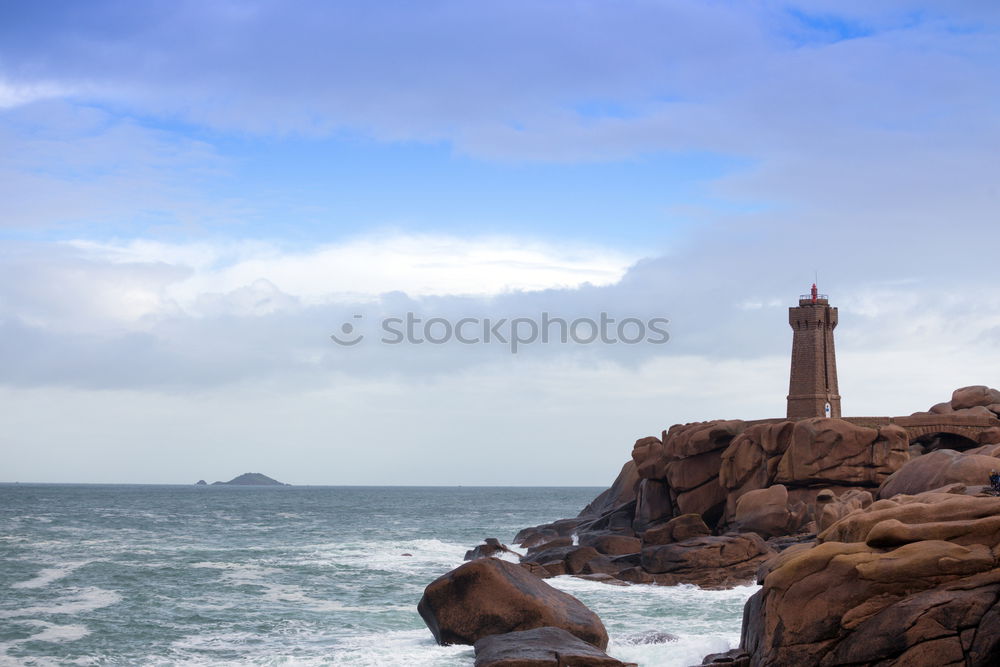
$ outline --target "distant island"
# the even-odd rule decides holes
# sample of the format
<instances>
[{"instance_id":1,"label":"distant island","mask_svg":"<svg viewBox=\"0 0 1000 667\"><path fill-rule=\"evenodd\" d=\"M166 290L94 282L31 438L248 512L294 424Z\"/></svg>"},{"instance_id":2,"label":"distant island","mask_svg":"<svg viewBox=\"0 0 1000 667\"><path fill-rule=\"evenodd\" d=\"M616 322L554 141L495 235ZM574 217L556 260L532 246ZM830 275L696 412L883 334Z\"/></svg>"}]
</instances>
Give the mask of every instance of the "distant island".
<instances>
[{"instance_id":1,"label":"distant island","mask_svg":"<svg viewBox=\"0 0 1000 667\"><path fill-rule=\"evenodd\" d=\"M240 475L227 482L217 481L212 483L212 485L232 485L255 486L290 486L290 484L283 483L260 473L250 473L249 472ZM205 480L199 480L196 485L206 485Z\"/></svg>"}]
</instances>

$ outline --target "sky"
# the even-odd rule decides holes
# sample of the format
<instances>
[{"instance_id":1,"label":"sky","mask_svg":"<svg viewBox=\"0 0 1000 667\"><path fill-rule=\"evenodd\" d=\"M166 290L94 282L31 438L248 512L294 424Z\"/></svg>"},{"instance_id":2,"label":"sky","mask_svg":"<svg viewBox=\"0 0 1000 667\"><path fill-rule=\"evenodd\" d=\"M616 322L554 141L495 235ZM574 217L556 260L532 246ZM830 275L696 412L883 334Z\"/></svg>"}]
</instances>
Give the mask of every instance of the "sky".
<instances>
[{"instance_id":1,"label":"sky","mask_svg":"<svg viewBox=\"0 0 1000 667\"><path fill-rule=\"evenodd\" d=\"M994 2L716 1L347 2L271 1L42 2L0 5L0 482L191 483L258 471L292 484L433 485L608 485L638 439L693 420L784 416L791 337L786 311L815 279L838 308L837 351L844 415L902 415L947 399L957 386L1000 383L1000 10ZM509 343L512 319L527 332L543 315L567 321L611 319L669 320L663 341ZM384 342L386 322L409 315L436 341L465 317L479 342ZM488 320L502 336L485 343L481 323Z\"/></svg>"}]
</instances>

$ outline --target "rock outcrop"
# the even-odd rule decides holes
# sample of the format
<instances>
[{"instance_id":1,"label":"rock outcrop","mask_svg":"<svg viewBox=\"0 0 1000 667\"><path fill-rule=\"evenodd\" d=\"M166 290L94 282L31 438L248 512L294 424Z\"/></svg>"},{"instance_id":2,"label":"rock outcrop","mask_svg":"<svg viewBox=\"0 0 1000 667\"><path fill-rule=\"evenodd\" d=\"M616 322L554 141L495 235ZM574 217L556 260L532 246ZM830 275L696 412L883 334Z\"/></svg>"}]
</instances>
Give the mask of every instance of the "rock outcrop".
<instances>
[{"instance_id":1,"label":"rock outcrop","mask_svg":"<svg viewBox=\"0 0 1000 667\"><path fill-rule=\"evenodd\" d=\"M565 574L581 575L600 574L614 575L625 567L629 567L632 563L626 560L621 560L621 555L610 555L602 553L592 546L570 545L530 552L522 559L522 563L539 576L557 576ZM536 564L541 570L531 567Z\"/></svg>"},{"instance_id":2,"label":"rock outcrop","mask_svg":"<svg viewBox=\"0 0 1000 667\"><path fill-rule=\"evenodd\" d=\"M636 500L638 495L638 485L641 480L634 461L630 460L624 464L619 474L609 488L598 496L582 510L579 516L586 518L595 518Z\"/></svg>"},{"instance_id":3,"label":"rock outcrop","mask_svg":"<svg viewBox=\"0 0 1000 667\"><path fill-rule=\"evenodd\" d=\"M636 553L641 549L641 538L617 534L612 532L598 533L586 533L579 537L579 545L593 547L599 554L614 556Z\"/></svg>"},{"instance_id":4,"label":"rock outcrop","mask_svg":"<svg viewBox=\"0 0 1000 667\"><path fill-rule=\"evenodd\" d=\"M971 409L977 407L985 407L989 408L993 405L1000 406L1000 391L981 385L977 385L956 389L953 393L950 403L953 410Z\"/></svg>"},{"instance_id":5,"label":"rock outcrop","mask_svg":"<svg viewBox=\"0 0 1000 667\"><path fill-rule=\"evenodd\" d=\"M951 400L936 404L927 411L914 413L916 415L935 414L939 415L992 416L1000 417L1000 390L981 385L975 385L956 389L952 394Z\"/></svg>"},{"instance_id":6,"label":"rock outcrop","mask_svg":"<svg viewBox=\"0 0 1000 667\"><path fill-rule=\"evenodd\" d=\"M708 589L727 588L752 580L760 564L774 552L761 537L753 533L694 537L679 542L644 548L641 553L641 571L633 570L623 576L637 583L654 583L665 584L692 583Z\"/></svg>"},{"instance_id":7,"label":"rock outcrop","mask_svg":"<svg viewBox=\"0 0 1000 667\"><path fill-rule=\"evenodd\" d=\"M1000 466L1000 391L981 385L956 389L950 401L936 405L919 418L826 418L713 421L674 425L657 437L639 438L615 482L576 517L525 529L513 540L527 549L521 567L541 577L571 575L609 583L695 584L707 588L729 587L757 579L764 587L746 606L742 648L710 657L713 665L841 664L987 664L998 659L1000 619L1000 498L989 497L989 474Z\"/></svg>"},{"instance_id":8,"label":"rock outcrop","mask_svg":"<svg viewBox=\"0 0 1000 667\"><path fill-rule=\"evenodd\" d=\"M891 424L875 429L862 427L840 419L813 418L796 421L789 446L779 462L774 479L775 483L803 486L819 484L836 484L848 486L877 486L907 461L908 438L905 429Z\"/></svg>"},{"instance_id":9,"label":"rock outcrop","mask_svg":"<svg viewBox=\"0 0 1000 667\"><path fill-rule=\"evenodd\" d=\"M670 487L666 480L656 479L642 479L640 483L631 527L637 534L642 533L651 527L673 517L675 509Z\"/></svg>"},{"instance_id":10,"label":"rock outcrop","mask_svg":"<svg viewBox=\"0 0 1000 667\"><path fill-rule=\"evenodd\" d=\"M848 512L871 503L871 491L903 465L908 457L906 432L896 426L866 428L838 419L807 419L794 422L782 420L754 423L726 420L675 425L661 435L636 440L631 461L625 464L615 482L576 517L523 530L513 540L529 550L522 563L537 576L574 575L666 584L689 583L709 587L731 586L751 580L757 564L768 555L807 538L823 523L825 527ZM664 570L664 560L652 557L650 547L679 544L661 552L677 562ZM766 539L779 541L762 547Z\"/></svg>"},{"instance_id":11,"label":"rock outcrop","mask_svg":"<svg viewBox=\"0 0 1000 667\"><path fill-rule=\"evenodd\" d=\"M685 514L674 518L663 524L642 533L642 547L668 544L682 541L695 537L707 536L712 533L699 514Z\"/></svg>"},{"instance_id":12,"label":"rock outcrop","mask_svg":"<svg viewBox=\"0 0 1000 667\"><path fill-rule=\"evenodd\" d=\"M790 506L788 490L784 485L776 484L763 489L750 490L737 498L733 515L732 524L735 529L744 532L753 532L766 538L786 535L805 523L807 516L805 503L800 501Z\"/></svg>"},{"instance_id":13,"label":"rock outcrop","mask_svg":"<svg viewBox=\"0 0 1000 667\"><path fill-rule=\"evenodd\" d=\"M789 493L788 513L797 519L786 527L789 532L801 528L812 512L802 512L815 502L815 495L819 486L833 486L842 490L860 487L875 488L905 464L908 458L906 431L897 426L889 425L878 428L865 428L840 419L817 418L754 425L734 440L722 455L720 477L720 484L728 491L724 524L736 524L737 502L745 493L781 484Z\"/></svg>"},{"instance_id":14,"label":"rock outcrop","mask_svg":"<svg viewBox=\"0 0 1000 667\"><path fill-rule=\"evenodd\" d=\"M505 553L508 553L514 556L520 557L522 555L510 549L507 545L502 544L497 538L490 537L485 539L483 544L477 546L465 553L464 560L472 560L478 558L499 556Z\"/></svg>"},{"instance_id":15,"label":"rock outcrop","mask_svg":"<svg viewBox=\"0 0 1000 667\"><path fill-rule=\"evenodd\" d=\"M753 665L813 664L818 665L994 665L1000 658L1000 567L996 554L1000 544L1000 498L934 492L874 502L865 509L848 514L821 533L815 546L787 550L769 561L761 570L762 589L747 602L741 647Z\"/></svg>"},{"instance_id":16,"label":"rock outcrop","mask_svg":"<svg viewBox=\"0 0 1000 667\"><path fill-rule=\"evenodd\" d=\"M824 489L817 494L815 502L814 519L815 531L822 531L856 510L863 509L871 505L874 501L871 491L860 489L852 489L838 496L828 489Z\"/></svg>"},{"instance_id":17,"label":"rock outcrop","mask_svg":"<svg viewBox=\"0 0 1000 667\"><path fill-rule=\"evenodd\" d=\"M562 629L553 627L543 627L534 629L487 636L475 642L475 667L625 667L626 664L609 656L603 651Z\"/></svg>"},{"instance_id":18,"label":"rock outcrop","mask_svg":"<svg viewBox=\"0 0 1000 667\"><path fill-rule=\"evenodd\" d=\"M526 548L531 548L546 544L562 538L569 539L572 544L572 535L576 533L577 529L587 519L576 518L574 519L566 519L523 529L517 533L512 542Z\"/></svg>"},{"instance_id":19,"label":"rock outcrop","mask_svg":"<svg viewBox=\"0 0 1000 667\"><path fill-rule=\"evenodd\" d=\"M726 493L719 483L721 456L736 436L746 428L746 423L739 420L721 420L672 426L663 436L664 450L668 461L665 476L677 514L700 513L710 525L714 525L722 515L725 505Z\"/></svg>"},{"instance_id":20,"label":"rock outcrop","mask_svg":"<svg viewBox=\"0 0 1000 667\"><path fill-rule=\"evenodd\" d=\"M551 626L562 629L603 650L607 647L608 637L602 621L595 614L574 597L550 586L523 567L493 558L481 558L471 561L440 577L427 586L418 605L418 611L439 644L472 644L486 636Z\"/></svg>"},{"instance_id":21,"label":"rock outcrop","mask_svg":"<svg viewBox=\"0 0 1000 667\"><path fill-rule=\"evenodd\" d=\"M707 655L703 660L702 665L712 665L718 667L749 667L750 663L750 657L746 652L741 649L733 649L726 652Z\"/></svg>"},{"instance_id":22,"label":"rock outcrop","mask_svg":"<svg viewBox=\"0 0 1000 667\"><path fill-rule=\"evenodd\" d=\"M989 476L992 471L1000 470L1000 445L987 445L962 452L948 449L936 450L913 459L884 481L878 491L879 498L890 498L898 494L917 494L960 482L968 486L981 486L989 483Z\"/></svg>"},{"instance_id":23,"label":"rock outcrop","mask_svg":"<svg viewBox=\"0 0 1000 667\"><path fill-rule=\"evenodd\" d=\"M795 421L775 421L752 425L735 438L722 455L719 481L726 491L726 506L720 525L732 530L756 532L765 537L809 531L817 515L817 494L825 488L835 494L842 494L853 489L875 488L906 463L908 456L906 432L899 427L890 425L874 428L861 427L844 420L819 418ZM784 509L779 505L782 498L786 498Z\"/></svg>"}]
</instances>

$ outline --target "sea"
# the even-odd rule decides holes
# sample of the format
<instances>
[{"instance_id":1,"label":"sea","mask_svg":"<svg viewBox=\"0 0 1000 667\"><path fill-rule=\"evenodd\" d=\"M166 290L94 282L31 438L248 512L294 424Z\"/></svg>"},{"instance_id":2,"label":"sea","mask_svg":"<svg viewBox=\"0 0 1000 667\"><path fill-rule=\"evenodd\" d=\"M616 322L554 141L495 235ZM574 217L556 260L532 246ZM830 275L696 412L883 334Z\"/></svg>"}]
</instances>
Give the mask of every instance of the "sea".
<instances>
[{"instance_id":1,"label":"sea","mask_svg":"<svg viewBox=\"0 0 1000 667\"><path fill-rule=\"evenodd\" d=\"M576 515L602 488L426 487L277 487L1 484L0 489L0 665L367 665L446 666L472 665L474 654L470 646L438 646L415 609L426 584L463 563L464 552L491 536L508 543L520 528ZM565 576L546 581L578 598L601 617L610 635L609 653L619 659L649 666L698 666L704 655L737 646L744 602L758 587L744 586L725 591L705 591L692 586L608 585Z\"/></svg>"}]
</instances>

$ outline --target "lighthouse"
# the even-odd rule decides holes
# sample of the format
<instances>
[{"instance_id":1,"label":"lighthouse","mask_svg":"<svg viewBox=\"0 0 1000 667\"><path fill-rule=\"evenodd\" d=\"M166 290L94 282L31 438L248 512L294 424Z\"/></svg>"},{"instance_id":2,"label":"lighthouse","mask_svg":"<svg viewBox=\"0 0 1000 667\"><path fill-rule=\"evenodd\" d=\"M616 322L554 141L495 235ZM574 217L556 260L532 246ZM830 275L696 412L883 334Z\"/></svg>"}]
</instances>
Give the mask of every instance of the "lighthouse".
<instances>
[{"instance_id":1,"label":"lighthouse","mask_svg":"<svg viewBox=\"0 0 1000 667\"><path fill-rule=\"evenodd\" d=\"M833 332L838 322L837 308L830 306L828 296L819 293L815 282L811 287L810 293L799 297L798 306L789 308L789 323L793 330L789 393L787 397L787 419L800 419L814 417L841 417L841 397L839 393Z\"/></svg>"}]
</instances>

